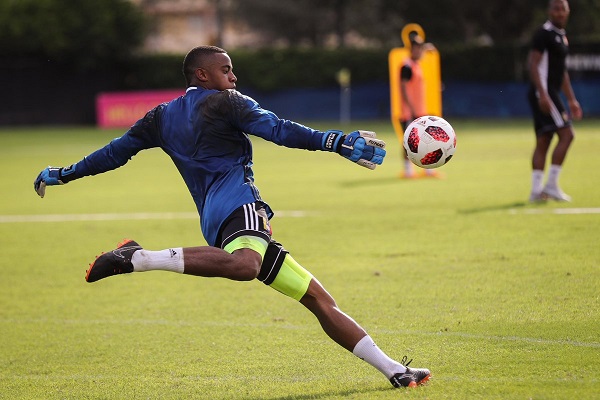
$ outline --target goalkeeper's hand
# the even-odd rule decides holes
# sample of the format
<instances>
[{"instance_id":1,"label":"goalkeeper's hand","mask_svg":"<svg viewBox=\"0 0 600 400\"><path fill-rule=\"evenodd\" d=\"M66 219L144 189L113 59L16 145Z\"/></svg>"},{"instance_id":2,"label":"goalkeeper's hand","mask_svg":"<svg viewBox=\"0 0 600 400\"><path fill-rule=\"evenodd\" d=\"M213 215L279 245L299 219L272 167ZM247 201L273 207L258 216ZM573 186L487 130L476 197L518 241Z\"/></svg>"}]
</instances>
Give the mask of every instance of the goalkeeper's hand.
<instances>
[{"instance_id":1,"label":"goalkeeper's hand","mask_svg":"<svg viewBox=\"0 0 600 400\"><path fill-rule=\"evenodd\" d=\"M346 158L364 167L371 169L375 169L377 165L381 165L386 154L384 141L376 138L375 132L358 130L345 135L340 131L329 130L324 134L322 145L322 150L334 151Z\"/></svg>"},{"instance_id":2,"label":"goalkeeper's hand","mask_svg":"<svg viewBox=\"0 0 600 400\"><path fill-rule=\"evenodd\" d=\"M34 189L38 195L42 198L44 197L45 193L46 186L49 186L66 184L70 179L67 178L67 176L75 171L73 166L66 168L53 167L49 166L40 172L34 182Z\"/></svg>"}]
</instances>

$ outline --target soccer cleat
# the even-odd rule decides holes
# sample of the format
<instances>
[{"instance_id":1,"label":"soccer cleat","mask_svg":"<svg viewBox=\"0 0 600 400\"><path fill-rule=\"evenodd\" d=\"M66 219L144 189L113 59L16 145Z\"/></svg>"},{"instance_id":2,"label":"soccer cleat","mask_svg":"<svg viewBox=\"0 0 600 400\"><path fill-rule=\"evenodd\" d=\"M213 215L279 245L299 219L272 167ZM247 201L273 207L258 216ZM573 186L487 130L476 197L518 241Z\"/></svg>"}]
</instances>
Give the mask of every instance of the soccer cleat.
<instances>
[{"instance_id":1,"label":"soccer cleat","mask_svg":"<svg viewBox=\"0 0 600 400\"><path fill-rule=\"evenodd\" d=\"M531 203L535 203L544 202L549 198L542 192L537 193L535 192L531 192L529 199L530 204Z\"/></svg>"},{"instance_id":2,"label":"soccer cleat","mask_svg":"<svg viewBox=\"0 0 600 400\"><path fill-rule=\"evenodd\" d=\"M96 259L90 266L85 277L86 281L91 283L110 276L120 274L133 272L133 264L131 263L131 259L134 252L143 248L136 242L130 239L126 239L117 245L116 249L100 255Z\"/></svg>"},{"instance_id":3,"label":"soccer cleat","mask_svg":"<svg viewBox=\"0 0 600 400\"><path fill-rule=\"evenodd\" d=\"M440 178L443 176L437 171L432 169L428 169L424 171L424 176L430 178Z\"/></svg>"},{"instance_id":4,"label":"soccer cleat","mask_svg":"<svg viewBox=\"0 0 600 400\"><path fill-rule=\"evenodd\" d=\"M402 179L413 179L417 178L417 174L413 171L404 171L398 175Z\"/></svg>"},{"instance_id":5,"label":"soccer cleat","mask_svg":"<svg viewBox=\"0 0 600 400\"><path fill-rule=\"evenodd\" d=\"M547 198L552 199L558 201L570 202L571 200L571 196L570 196L565 193L559 188L558 187L554 188L547 187L543 190L542 194L546 196Z\"/></svg>"},{"instance_id":6,"label":"soccer cleat","mask_svg":"<svg viewBox=\"0 0 600 400\"><path fill-rule=\"evenodd\" d=\"M405 387L409 387L413 388L426 383L431 378L431 374L429 370L424 368L408 368L408 366L412 360L406 362L406 356L403 358L401 363L406 367L406 371L403 373L398 373L393 376L390 380L391 384L396 388Z\"/></svg>"},{"instance_id":7,"label":"soccer cleat","mask_svg":"<svg viewBox=\"0 0 600 400\"><path fill-rule=\"evenodd\" d=\"M396 373L393 377L389 379L393 386L397 388L404 387L409 387L413 388L426 383L430 379L431 375L429 370L427 369L416 368L416 369L407 368L406 372L402 373Z\"/></svg>"},{"instance_id":8,"label":"soccer cleat","mask_svg":"<svg viewBox=\"0 0 600 400\"><path fill-rule=\"evenodd\" d=\"M436 178L440 179L444 176L440 172L430 169L421 169L416 172L414 171L405 171L399 174L399 178L404 179L411 179L432 178Z\"/></svg>"}]
</instances>

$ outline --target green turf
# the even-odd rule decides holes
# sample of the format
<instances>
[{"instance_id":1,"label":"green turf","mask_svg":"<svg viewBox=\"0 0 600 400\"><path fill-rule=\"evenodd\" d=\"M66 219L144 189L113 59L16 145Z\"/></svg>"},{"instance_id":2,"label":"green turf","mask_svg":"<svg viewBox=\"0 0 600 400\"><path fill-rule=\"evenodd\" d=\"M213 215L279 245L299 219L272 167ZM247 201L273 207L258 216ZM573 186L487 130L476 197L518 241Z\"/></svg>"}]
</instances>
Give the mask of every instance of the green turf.
<instances>
[{"instance_id":1,"label":"green turf","mask_svg":"<svg viewBox=\"0 0 600 400\"><path fill-rule=\"evenodd\" d=\"M141 153L122 169L50 189L42 200L32 190L33 179L44 166L73 163L121 133L88 128L0 129L0 338L0 399L372 399L413 398L426 399L600 399L600 190L598 121L581 121L561 178L562 188L574 198L572 203L527 204L533 135L529 121L486 121L452 121L459 137L455 158L440 170L445 179L400 180L400 147L387 121L354 123L344 129L374 129L388 142L389 158L375 171L368 171L332 154L285 149L255 138L255 172L262 195L281 214L272 221L275 237L330 290L343 310L359 321L386 352L398 359L407 354L416 366L430 367L434 377L428 385L414 390L394 390L380 373L328 340L306 309L259 283L196 278L161 272L119 276L92 284L84 283L85 268L98 252L111 249L120 239L131 236L150 249L204 244L197 219L187 217L195 208L171 161L158 149ZM50 215L83 217L76 221L33 222L26 219ZM186 213L179 219L133 219L140 214ZM339 124L318 122L312 125L326 129Z\"/></svg>"}]
</instances>

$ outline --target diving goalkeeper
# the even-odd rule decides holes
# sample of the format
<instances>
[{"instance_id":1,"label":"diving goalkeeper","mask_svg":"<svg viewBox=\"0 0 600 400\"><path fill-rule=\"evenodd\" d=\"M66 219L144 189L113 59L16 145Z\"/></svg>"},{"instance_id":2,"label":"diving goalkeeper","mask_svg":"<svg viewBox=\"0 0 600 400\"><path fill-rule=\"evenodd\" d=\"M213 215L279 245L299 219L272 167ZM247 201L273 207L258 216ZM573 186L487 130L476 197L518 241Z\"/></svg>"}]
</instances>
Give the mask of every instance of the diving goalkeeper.
<instances>
[{"instance_id":1,"label":"diving goalkeeper","mask_svg":"<svg viewBox=\"0 0 600 400\"><path fill-rule=\"evenodd\" d=\"M252 167L252 148L249 134L286 147L334 152L362 166L373 169L384 161L386 144L369 131L355 131L348 134L333 130L322 132L278 117L270 111L263 109L252 99L236 91L236 81L231 60L225 50L212 46L200 46L191 50L184 59L183 70L187 85L186 94L152 109L123 135L69 167L48 167L41 172L34 182L35 191L43 198L47 186L65 184L76 179L109 171L122 166L141 150L159 147L170 156L183 178L193 198L200 216L202 232L209 246L164 249L159 251L146 250L133 240L124 240L116 249L100 255L90 266L86 275L86 282L94 282L113 275L153 270L162 270L204 277L220 277L240 281L257 280L298 301L314 314L328 336L340 345L382 372L395 387L414 387L430 379L429 369L408 368L405 359L400 363L390 358L380 350L362 327L339 309L335 301L319 282L288 253L281 244L273 240L269 221L273 215L271 208L262 199L254 183Z\"/></svg>"}]
</instances>

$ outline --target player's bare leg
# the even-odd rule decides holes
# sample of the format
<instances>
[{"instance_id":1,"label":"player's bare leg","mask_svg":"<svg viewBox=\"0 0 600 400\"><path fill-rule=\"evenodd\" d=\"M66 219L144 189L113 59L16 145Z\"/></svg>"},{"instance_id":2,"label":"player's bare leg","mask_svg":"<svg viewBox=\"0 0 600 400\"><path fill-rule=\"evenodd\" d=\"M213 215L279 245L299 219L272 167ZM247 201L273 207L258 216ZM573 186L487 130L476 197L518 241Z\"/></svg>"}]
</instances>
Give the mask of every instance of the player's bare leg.
<instances>
[{"instance_id":1,"label":"player's bare leg","mask_svg":"<svg viewBox=\"0 0 600 400\"><path fill-rule=\"evenodd\" d=\"M566 127L557 130L558 142L552 154L551 161L551 165L549 169L548 178L542 193L548 198L559 201L571 201L571 197L563 192L558 184L559 176L561 172L563 163L566 157L569 148L574 139L574 134L571 127Z\"/></svg>"},{"instance_id":2,"label":"player's bare leg","mask_svg":"<svg viewBox=\"0 0 600 400\"><path fill-rule=\"evenodd\" d=\"M402 146L401 153L404 169L400 176L403 178L408 179L415 178L416 176L412 162L409 159L405 149Z\"/></svg>"},{"instance_id":3,"label":"player's bare leg","mask_svg":"<svg viewBox=\"0 0 600 400\"><path fill-rule=\"evenodd\" d=\"M552 165L557 165L562 166L565 159L568 151L574 139L574 135L573 131L571 127L566 127L558 130L557 133L558 138L558 142L552 154L551 161Z\"/></svg>"},{"instance_id":4,"label":"player's bare leg","mask_svg":"<svg viewBox=\"0 0 600 400\"><path fill-rule=\"evenodd\" d=\"M238 249L231 254L219 248L208 246L202 246L186 248L171 248L158 251L152 251L144 249L133 240L124 240L115 250L102 254L91 264L86 276L87 282L94 282L101 279L118 274L156 270L169 271L204 277L220 277L240 281L247 281L255 279L260 271L262 259L260 254L250 249Z\"/></svg>"},{"instance_id":5,"label":"player's bare leg","mask_svg":"<svg viewBox=\"0 0 600 400\"><path fill-rule=\"evenodd\" d=\"M157 251L145 250L134 240L124 240L116 249L99 256L91 266L86 276L87 282L93 282L117 274L155 270L163 270L205 277L220 277L242 281L255 279L259 275L263 257L256 251L246 248L238 249L231 254L219 248L207 246L184 248L174 248ZM313 276L308 283L306 291L299 301L315 315L326 334L341 346L376 368L386 376L395 387L414 387L427 382L431 375L428 369L406 367L411 362L404 359L402 363L393 360L380 350L365 330L350 317L339 309L334 299ZM312 276L300 266L295 264L307 277Z\"/></svg>"},{"instance_id":6,"label":"player's bare leg","mask_svg":"<svg viewBox=\"0 0 600 400\"><path fill-rule=\"evenodd\" d=\"M205 246L183 248L184 260L184 274L205 277L220 277L240 281L247 281L255 279L259 274L262 261L261 255L255 251L245 248L237 250L231 254L217 247Z\"/></svg>"},{"instance_id":7,"label":"player's bare leg","mask_svg":"<svg viewBox=\"0 0 600 400\"><path fill-rule=\"evenodd\" d=\"M319 281L313 278L309 285L307 292L302 298L300 302L316 316L323 329L328 336L337 343L349 351L352 351L356 345L363 337L367 335L366 331L361 327L350 317L341 311L333 298L324 288Z\"/></svg>"},{"instance_id":8,"label":"player's bare leg","mask_svg":"<svg viewBox=\"0 0 600 400\"><path fill-rule=\"evenodd\" d=\"M552 136L548 135L541 135L537 136L536 145L533 152L532 161L532 170L544 170L545 168L546 159L549 147L550 147Z\"/></svg>"},{"instance_id":9,"label":"player's bare leg","mask_svg":"<svg viewBox=\"0 0 600 400\"><path fill-rule=\"evenodd\" d=\"M546 197L543 193L543 187L544 172L547 154L551 143L552 137L551 135L538 135L536 141L536 146L535 146L532 158L532 186L529 201L532 202L546 201Z\"/></svg>"},{"instance_id":10,"label":"player's bare leg","mask_svg":"<svg viewBox=\"0 0 600 400\"><path fill-rule=\"evenodd\" d=\"M375 343L363 328L350 317L339 309L334 299L314 277L310 283L306 293L299 301L316 316L326 334L338 344L373 366L385 375L395 387L414 387L426 383L431 376L429 369L407 367L410 361L406 362L406 356L403 360L403 364L396 361L387 356Z\"/></svg>"}]
</instances>

